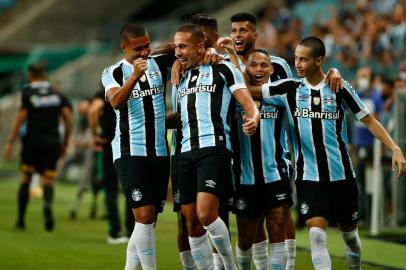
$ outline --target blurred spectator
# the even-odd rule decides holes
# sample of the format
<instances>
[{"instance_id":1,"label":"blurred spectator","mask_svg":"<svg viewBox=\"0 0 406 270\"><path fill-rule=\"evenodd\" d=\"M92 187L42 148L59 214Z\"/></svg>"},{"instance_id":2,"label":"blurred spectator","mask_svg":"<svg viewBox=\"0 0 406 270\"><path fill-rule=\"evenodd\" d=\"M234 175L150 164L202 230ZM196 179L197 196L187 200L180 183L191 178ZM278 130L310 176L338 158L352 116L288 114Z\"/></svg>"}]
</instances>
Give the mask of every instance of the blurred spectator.
<instances>
[{"instance_id":1,"label":"blurred spectator","mask_svg":"<svg viewBox=\"0 0 406 270\"><path fill-rule=\"evenodd\" d=\"M369 221L369 201L366 194L366 167L371 166L373 159L373 148L374 136L371 134L366 126L360 122L356 122L354 125L353 136L353 144L357 162L356 165L356 173L360 186L359 193L360 197L359 204L360 220ZM357 90L359 95L372 115L377 118L383 106L383 102L381 94L372 86L373 76L371 69L368 67L361 67L357 72L354 85Z\"/></svg>"}]
</instances>

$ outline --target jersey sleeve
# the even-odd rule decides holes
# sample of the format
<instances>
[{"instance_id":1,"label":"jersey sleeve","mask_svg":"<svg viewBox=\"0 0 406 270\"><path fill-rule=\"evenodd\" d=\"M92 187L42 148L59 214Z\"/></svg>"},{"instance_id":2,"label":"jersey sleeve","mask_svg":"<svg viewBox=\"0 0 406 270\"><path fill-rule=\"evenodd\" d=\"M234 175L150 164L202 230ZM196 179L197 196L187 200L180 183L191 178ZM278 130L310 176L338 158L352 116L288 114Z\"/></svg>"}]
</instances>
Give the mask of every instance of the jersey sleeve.
<instances>
[{"instance_id":1,"label":"jersey sleeve","mask_svg":"<svg viewBox=\"0 0 406 270\"><path fill-rule=\"evenodd\" d=\"M107 91L112 88L119 87L121 87L123 83L122 84L123 78L123 73L121 67L121 65L117 66L116 64L105 69L104 70L101 77L102 83L104 87L105 91L105 96L107 96Z\"/></svg>"},{"instance_id":2,"label":"jersey sleeve","mask_svg":"<svg viewBox=\"0 0 406 270\"><path fill-rule=\"evenodd\" d=\"M232 93L238 89L247 88L244 81L243 76L240 70L233 64L229 62L223 61L218 65L218 66L220 74L222 75L225 80L227 86L230 90Z\"/></svg>"},{"instance_id":3,"label":"jersey sleeve","mask_svg":"<svg viewBox=\"0 0 406 270\"><path fill-rule=\"evenodd\" d=\"M163 80L167 82L170 78L171 73L170 72L171 69L173 64L176 60L177 59L175 55L167 54L159 54L151 56L152 59L154 59L158 66L161 72Z\"/></svg>"},{"instance_id":4,"label":"jersey sleeve","mask_svg":"<svg viewBox=\"0 0 406 270\"><path fill-rule=\"evenodd\" d=\"M283 79L285 80L280 80L275 83L267 83L262 85L261 89L264 102L271 105L276 106L285 106L285 103L286 97L289 92L296 91L297 85L296 81L292 79Z\"/></svg>"},{"instance_id":5,"label":"jersey sleeve","mask_svg":"<svg viewBox=\"0 0 406 270\"><path fill-rule=\"evenodd\" d=\"M356 91L353 88L348 82L344 82L344 87L340 90L339 94L341 94L347 109L348 110L354 115L357 120L361 120L362 119L370 113L365 104L358 95Z\"/></svg>"},{"instance_id":6,"label":"jersey sleeve","mask_svg":"<svg viewBox=\"0 0 406 270\"><path fill-rule=\"evenodd\" d=\"M273 68L273 72L270 78L271 81L274 82L282 79L293 78L293 74L291 69L287 62L282 58L274 56L271 56L271 60Z\"/></svg>"},{"instance_id":7,"label":"jersey sleeve","mask_svg":"<svg viewBox=\"0 0 406 270\"><path fill-rule=\"evenodd\" d=\"M27 88L27 90L23 91L21 98L21 109L28 109L32 108L32 105L30 99L30 92Z\"/></svg>"},{"instance_id":8,"label":"jersey sleeve","mask_svg":"<svg viewBox=\"0 0 406 270\"><path fill-rule=\"evenodd\" d=\"M61 99L61 108L66 107L70 108L68 109L72 111L73 109L72 105L70 101L66 96L62 95L60 95Z\"/></svg>"}]
</instances>

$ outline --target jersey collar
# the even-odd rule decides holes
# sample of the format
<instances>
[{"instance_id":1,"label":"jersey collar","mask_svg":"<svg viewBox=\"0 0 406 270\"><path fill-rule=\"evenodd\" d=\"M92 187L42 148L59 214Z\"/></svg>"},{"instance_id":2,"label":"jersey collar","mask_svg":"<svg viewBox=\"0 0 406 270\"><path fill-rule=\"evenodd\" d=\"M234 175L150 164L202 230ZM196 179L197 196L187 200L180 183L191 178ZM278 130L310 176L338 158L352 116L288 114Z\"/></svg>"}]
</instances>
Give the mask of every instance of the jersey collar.
<instances>
[{"instance_id":1,"label":"jersey collar","mask_svg":"<svg viewBox=\"0 0 406 270\"><path fill-rule=\"evenodd\" d=\"M325 82L326 77L324 74L324 77L322 81L318 84L314 86L310 84L306 78L304 78L304 83L309 89L320 90L326 85Z\"/></svg>"}]
</instances>

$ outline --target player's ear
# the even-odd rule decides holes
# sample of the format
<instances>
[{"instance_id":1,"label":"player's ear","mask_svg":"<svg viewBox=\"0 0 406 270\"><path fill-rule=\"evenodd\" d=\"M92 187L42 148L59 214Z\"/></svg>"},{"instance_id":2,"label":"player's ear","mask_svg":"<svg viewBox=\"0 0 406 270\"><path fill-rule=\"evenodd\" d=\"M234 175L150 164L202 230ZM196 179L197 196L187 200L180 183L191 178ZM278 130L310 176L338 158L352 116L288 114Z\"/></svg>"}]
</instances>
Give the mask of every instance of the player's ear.
<instances>
[{"instance_id":1,"label":"player's ear","mask_svg":"<svg viewBox=\"0 0 406 270\"><path fill-rule=\"evenodd\" d=\"M316 64L319 66L321 66L322 63L324 58L323 56L320 56L316 58Z\"/></svg>"},{"instance_id":2,"label":"player's ear","mask_svg":"<svg viewBox=\"0 0 406 270\"><path fill-rule=\"evenodd\" d=\"M197 46L199 53L200 53L204 54L206 51L205 42L199 42Z\"/></svg>"},{"instance_id":3,"label":"player's ear","mask_svg":"<svg viewBox=\"0 0 406 270\"><path fill-rule=\"evenodd\" d=\"M121 50L124 51L126 47L126 44L122 42L121 41L120 46Z\"/></svg>"}]
</instances>

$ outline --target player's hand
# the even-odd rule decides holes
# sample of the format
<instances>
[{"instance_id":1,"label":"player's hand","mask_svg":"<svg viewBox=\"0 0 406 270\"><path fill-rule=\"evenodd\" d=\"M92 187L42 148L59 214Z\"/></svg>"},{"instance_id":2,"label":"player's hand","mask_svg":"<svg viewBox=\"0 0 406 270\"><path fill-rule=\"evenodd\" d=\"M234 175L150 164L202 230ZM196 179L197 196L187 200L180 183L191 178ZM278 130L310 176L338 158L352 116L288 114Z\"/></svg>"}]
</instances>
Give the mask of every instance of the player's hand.
<instances>
[{"instance_id":1,"label":"player's hand","mask_svg":"<svg viewBox=\"0 0 406 270\"><path fill-rule=\"evenodd\" d=\"M218 39L217 44L219 46L225 50L230 54L236 54L234 46L233 41L230 37L223 37Z\"/></svg>"},{"instance_id":2,"label":"player's hand","mask_svg":"<svg viewBox=\"0 0 406 270\"><path fill-rule=\"evenodd\" d=\"M203 60L204 65L211 65L216 64L220 61L223 60L223 57L220 56L214 48L207 48L204 57L204 62Z\"/></svg>"},{"instance_id":3,"label":"player's hand","mask_svg":"<svg viewBox=\"0 0 406 270\"><path fill-rule=\"evenodd\" d=\"M337 93L338 93L341 88L343 88L343 80L341 75L339 71L335 68L330 68L332 69L329 69L327 74L326 76L325 83L329 85L331 90Z\"/></svg>"},{"instance_id":4,"label":"player's hand","mask_svg":"<svg viewBox=\"0 0 406 270\"><path fill-rule=\"evenodd\" d=\"M172 85L179 85L182 74L182 67L179 60L177 60L173 63L171 71L171 81Z\"/></svg>"},{"instance_id":5,"label":"player's hand","mask_svg":"<svg viewBox=\"0 0 406 270\"><path fill-rule=\"evenodd\" d=\"M134 69L133 74L137 77L135 78L139 78L144 74L148 67L147 66L147 61L141 58L137 58L137 59L133 61Z\"/></svg>"},{"instance_id":6,"label":"player's hand","mask_svg":"<svg viewBox=\"0 0 406 270\"><path fill-rule=\"evenodd\" d=\"M392 157L392 172L395 172L396 166L397 165L399 170L398 171L397 177L399 178L401 176L406 173L406 162L402 152L399 148L395 150L394 151Z\"/></svg>"},{"instance_id":7,"label":"player's hand","mask_svg":"<svg viewBox=\"0 0 406 270\"><path fill-rule=\"evenodd\" d=\"M12 142L7 142L5 146L5 156L7 160L11 160L12 158L13 150L13 146Z\"/></svg>"},{"instance_id":8,"label":"player's hand","mask_svg":"<svg viewBox=\"0 0 406 270\"><path fill-rule=\"evenodd\" d=\"M243 117L243 120L244 124L242 125L243 129L243 132L248 136L253 135L255 132L257 128L259 119L247 117L245 114Z\"/></svg>"},{"instance_id":9,"label":"player's hand","mask_svg":"<svg viewBox=\"0 0 406 270\"><path fill-rule=\"evenodd\" d=\"M92 139L92 147L95 152L102 152L105 144L107 143L107 139L104 138L99 136L94 136Z\"/></svg>"}]
</instances>

